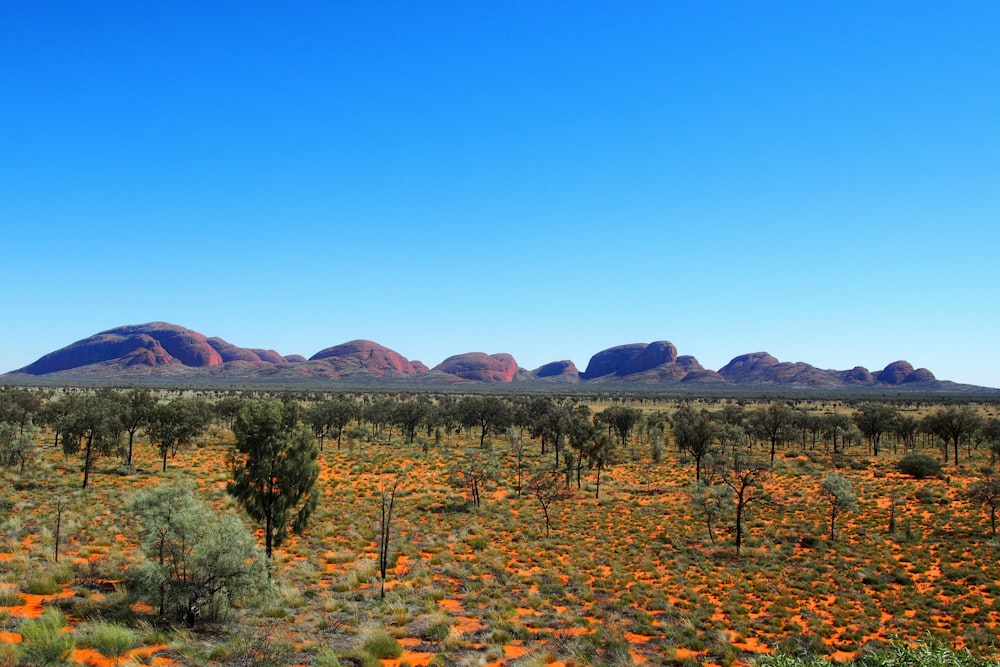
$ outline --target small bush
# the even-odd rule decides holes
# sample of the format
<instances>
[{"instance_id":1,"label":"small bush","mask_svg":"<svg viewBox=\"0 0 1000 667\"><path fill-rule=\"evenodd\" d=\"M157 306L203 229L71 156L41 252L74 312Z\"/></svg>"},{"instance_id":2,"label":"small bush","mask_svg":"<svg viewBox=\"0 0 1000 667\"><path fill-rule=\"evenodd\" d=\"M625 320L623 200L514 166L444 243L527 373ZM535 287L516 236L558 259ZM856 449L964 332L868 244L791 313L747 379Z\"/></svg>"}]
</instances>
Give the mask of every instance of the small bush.
<instances>
[{"instance_id":1,"label":"small bush","mask_svg":"<svg viewBox=\"0 0 1000 667\"><path fill-rule=\"evenodd\" d=\"M25 600L18 595L17 592L8 588L2 588L0 591L0 607L11 607L20 606L25 604Z\"/></svg>"},{"instance_id":2,"label":"small bush","mask_svg":"<svg viewBox=\"0 0 1000 667\"><path fill-rule=\"evenodd\" d=\"M923 479L931 477L938 477L941 473L941 465L937 460L930 456L924 454L914 453L907 453L897 464L897 469L900 473L908 475L918 479Z\"/></svg>"},{"instance_id":3,"label":"small bush","mask_svg":"<svg viewBox=\"0 0 1000 667\"><path fill-rule=\"evenodd\" d=\"M402 655L403 650L401 646L395 638L385 630L380 627L369 632L365 638L362 645L362 650L380 659L394 659Z\"/></svg>"},{"instance_id":4,"label":"small bush","mask_svg":"<svg viewBox=\"0 0 1000 667\"><path fill-rule=\"evenodd\" d=\"M75 646L75 639L72 634L61 632L67 621L62 613L54 609L49 609L40 618L33 620L28 620L20 624L18 631L22 636L21 648L23 656L23 662L28 665L46 666L67 664Z\"/></svg>"},{"instance_id":5,"label":"small bush","mask_svg":"<svg viewBox=\"0 0 1000 667\"><path fill-rule=\"evenodd\" d=\"M341 663L337 655L330 648L322 648L315 656L312 661L313 667L341 667Z\"/></svg>"},{"instance_id":6,"label":"small bush","mask_svg":"<svg viewBox=\"0 0 1000 667\"><path fill-rule=\"evenodd\" d=\"M136 645L136 634L130 629L120 624L102 622L93 624L82 629L81 634L81 644L92 648L105 657L116 658L123 656Z\"/></svg>"},{"instance_id":7,"label":"small bush","mask_svg":"<svg viewBox=\"0 0 1000 667\"><path fill-rule=\"evenodd\" d=\"M46 572L38 575L31 579L28 583L25 592L34 595L53 595L61 591L61 587L54 577L51 573Z\"/></svg>"},{"instance_id":8,"label":"small bush","mask_svg":"<svg viewBox=\"0 0 1000 667\"><path fill-rule=\"evenodd\" d=\"M0 667L15 667L22 663L22 655L20 647L18 644L4 642L0 642Z\"/></svg>"}]
</instances>

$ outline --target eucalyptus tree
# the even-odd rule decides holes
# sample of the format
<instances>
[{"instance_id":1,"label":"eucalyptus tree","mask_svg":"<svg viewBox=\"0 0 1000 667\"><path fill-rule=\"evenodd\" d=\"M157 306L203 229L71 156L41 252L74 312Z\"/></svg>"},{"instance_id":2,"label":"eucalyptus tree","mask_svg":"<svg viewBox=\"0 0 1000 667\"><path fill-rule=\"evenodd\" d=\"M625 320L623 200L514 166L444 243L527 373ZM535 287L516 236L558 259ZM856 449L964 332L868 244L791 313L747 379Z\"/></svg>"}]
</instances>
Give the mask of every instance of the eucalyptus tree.
<instances>
[{"instance_id":1,"label":"eucalyptus tree","mask_svg":"<svg viewBox=\"0 0 1000 667\"><path fill-rule=\"evenodd\" d=\"M43 404L42 395L38 390L13 387L2 387L0 391L0 422L16 425L21 433L36 421L36 417Z\"/></svg>"},{"instance_id":2,"label":"eucalyptus tree","mask_svg":"<svg viewBox=\"0 0 1000 667\"><path fill-rule=\"evenodd\" d=\"M431 406L425 398L417 397L401 401L394 405L391 412L391 421L396 424L407 437L409 443L413 444L418 428L430 417Z\"/></svg>"},{"instance_id":3,"label":"eucalyptus tree","mask_svg":"<svg viewBox=\"0 0 1000 667\"><path fill-rule=\"evenodd\" d=\"M116 451L120 445L122 429L116 410L116 404L107 392L84 395L73 407L73 410L60 419L59 430L63 433L62 444L64 453L71 455L83 454L84 459L82 488L87 489L94 458L99 455L110 455Z\"/></svg>"},{"instance_id":4,"label":"eucalyptus tree","mask_svg":"<svg viewBox=\"0 0 1000 667\"><path fill-rule=\"evenodd\" d=\"M794 425L794 412L786 403L771 402L766 406L748 412L748 419L752 433L770 443L770 461L773 465L777 445L788 441L793 437L792 432Z\"/></svg>"},{"instance_id":5,"label":"eucalyptus tree","mask_svg":"<svg viewBox=\"0 0 1000 667\"><path fill-rule=\"evenodd\" d=\"M983 418L967 406L951 406L937 410L923 419L923 429L928 433L938 438L942 444L945 464L948 464L948 449L949 445L953 446L955 466L959 464L959 448L961 443L970 443L974 435L984 423Z\"/></svg>"},{"instance_id":6,"label":"eucalyptus tree","mask_svg":"<svg viewBox=\"0 0 1000 667\"><path fill-rule=\"evenodd\" d=\"M503 399L497 396L487 395L471 395L462 397L458 402L457 410L460 423L468 428L479 428L479 443L481 447L485 446L485 441L487 433L504 433L507 427L512 424L513 417L509 404Z\"/></svg>"},{"instance_id":7,"label":"eucalyptus tree","mask_svg":"<svg viewBox=\"0 0 1000 667\"><path fill-rule=\"evenodd\" d=\"M342 396L318 401L301 411L301 420L311 428L318 441L320 452L324 447L324 443L326 438L335 434L337 441L337 448L340 449L344 430L349 423L360 416L360 409L353 399Z\"/></svg>"},{"instance_id":8,"label":"eucalyptus tree","mask_svg":"<svg viewBox=\"0 0 1000 667\"><path fill-rule=\"evenodd\" d=\"M695 459L696 469L696 481L701 481L701 470L702 462L712 449L716 429L710 414L705 410L696 410L688 405L683 405L670 416L671 431L675 443L680 450L688 453Z\"/></svg>"},{"instance_id":9,"label":"eucalyptus tree","mask_svg":"<svg viewBox=\"0 0 1000 667\"><path fill-rule=\"evenodd\" d=\"M545 525L545 537L549 538L551 522L550 509L552 504L572 497L572 492L563 486L558 479L556 471L545 469L537 472L531 477L525 487L528 494L535 498L543 512Z\"/></svg>"},{"instance_id":10,"label":"eucalyptus tree","mask_svg":"<svg viewBox=\"0 0 1000 667\"><path fill-rule=\"evenodd\" d=\"M67 416L74 412L81 397L74 393L67 393L49 399L43 405L38 414L38 423L48 426L53 435L53 447L60 447L60 438L64 433L64 428L68 423Z\"/></svg>"},{"instance_id":11,"label":"eucalyptus tree","mask_svg":"<svg viewBox=\"0 0 1000 667\"><path fill-rule=\"evenodd\" d=\"M836 472L829 472L820 486L830 507L830 520L829 539L834 541L835 533L835 526L837 518L842 513L856 510L858 506L858 499L853 489L853 485L848 478Z\"/></svg>"},{"instance_id":12,"label":"eucalyptus tree","mask_svg":"<svg viewBox=\"0 0 1000 667\"><path fill-rule=\"evenodd\" d=\"M1000 478L994 476L992 469L988 467L983 469L983 475L981 479L970 486L965 493L967 498L988 508L990 515L991 535L995 538L997 534L997 513L1000 508Z\"/></svg>"},{"instance_id":13,"label":"eucalyptus tree","mask_svg":"<svg viewBox=\"0 0 1000 667\"><path fill-rule=\"evenodd\" d=\"M552 444L555 455L555 465L558 466L563 442L567 433L572 415L570 407L558 404L546 397L534 399L531 407L532 421L529 427L530 434L541 441L541 454L546 454L546 444Z\"/></svg>"},{"instance_id":14,"label":"eucalyptus tree","mask_svg":"<svg viewBox=\"0 0 1000 667\"><path fill-rule=\"evenodd\" d=\"M891 431L899 414L898 410L893 406L883 402L866 402L861 404L851 417L853 422L867 439L870 451L876 457L879 453L880 443L884 434Z\"/></svg>"},{"instance_id":15,"label":"eucalyptus tree","mask_svg":"<svg viewBox=\"0 0 1000 667\"><path fill-rule=\"evenodd\" d=\"M745 518L748 508L769 498L762 484L769 474L768 466L754 458L750 452L739 451L728 459L716 461L716 471L723 484L730 489L733 498L734 514L734 537L737 557L741 554L743 539Z\"/></svg>"},{"instance_id":16,"label":"eucalyptus tree","mask_svg":"<svg viewBox=\"0 0 1000 667\"><path fill-rule=\"evenodd\" d=\"M157 402L148 388L126 390L115 395L118 406L118 417L124 431L128 433L128 442L124 453L125 465L132 466L133 461L133 449L135 437L139 429L148 426Z\"/></svg>"},{"instance_id":17,"label":"eucalyptus tree","mask_svg":"<svg viewBox=\"0 0 1000 667\"><path fill-rule=\"evenodd\" d=\"M920 430L920 420L913 416L900 413L892 426L892 432L896 439L903 444L904 451L911 451L915 449L917 436Z\"/></svg>"},{"instance_id":18,"label":"eucalyptus tree","mask_svg":"<svg viewBox=\"0 0 1000 667\"><path fill-rule=\"evenodd\" d=\"M574 410L569 422L567 432L569 446L574 452L573 458L575 462L575 468L577 488L581 488L582 484L581 480L583 463L588 459L595 440L601 435L605 435L602 428L595 424L593 420L589 418L589 410Z\"/></svg>"},{"instance_id":19,"label":"eucalyptus tree","mask_svg":"<svg viewBox=\"0 0 1000 667\"><path fill-rule=\"evenodd\" d=\"M242 504L252 519L264 525L265 554L270 560L274 548L282 545L289 531L298 533L306 527L318 501L315 485L319 475L318 450L312 436L294 422L289 406L275 400L247 403L234 422L235 448L230 459L232 478L227 487L228 492Z\"/></svg>"},{"instance_id":20,"label":"eucalyptus tree","mask_svg":"<svg viewBox=\"0 0 1000 667\"><path fill-rule=\"evenodd\" d=\"M1000 419L990 417L983 422L976 434L977 440L986 445L990 452L990 466L995 465L1000 454Z\"/></svg>"},{"instance_id":21,"label":"eucalyptus tree","mask_svg":"<svg viewBox=\"0 0 1000 667\"><path fill-rule=\"evenodd\" d=\"M612 405L594 416L595 421L608 425L609 436L612 432L617 435L623 448L627 446L627 442L633 430L643 417L640 409L622 405Z\"/></svg>"},{"instance_id":22,"label":"eucalyptus tree","mask_svg":"<svg viewBox=\"0 0 1000 667\"><path fill-rule=\"evenodd\" d=\"M150 441L156 445L162 462L161 470L166 472L168 455L175 456L180 449L189 445L207 429L210 419L210 407L201 400L181 397L176 397L165 403L158 404L151 410L146 431Z\"/></svg>"}]
</instances>

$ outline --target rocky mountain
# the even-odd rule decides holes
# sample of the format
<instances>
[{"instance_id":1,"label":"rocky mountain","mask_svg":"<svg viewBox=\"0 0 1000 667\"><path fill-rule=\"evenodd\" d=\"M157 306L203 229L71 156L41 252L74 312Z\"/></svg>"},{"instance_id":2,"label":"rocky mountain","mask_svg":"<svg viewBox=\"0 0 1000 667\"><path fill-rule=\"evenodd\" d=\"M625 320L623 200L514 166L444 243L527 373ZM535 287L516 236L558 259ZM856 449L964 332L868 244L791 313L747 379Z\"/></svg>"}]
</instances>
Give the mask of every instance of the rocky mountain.
<instances>
[{"instance_id":1,"label":"rocky mountain","mask_svg":"<svg viewBox=\"0 0 1000 667\"><path fill-rule=\"evenodd\" d=\"M378 375L395 374L406 376L412 376L418 373L417 368L407 359L395 351L368 340L356 340L324 349L312 356L309 361L322 361L332 366L341 373L352 370L367 371Z\"/></svg>"},{"instance_id":2,"label":"rocky mountain","mask_svg":"<svg viewBox=\"0 0 1000 667\"><path fill-rule=\"evenodd\" d=\"M506 354L488 354L477 352L453 355L431 370L452 375L465 380L481 382L510 382L514 380L520 370L513 356Z\"/></svg>"},{"instance_id":3,"label":"rocky mountain","mask_svg":"<svg viewBox=\"0 0 1000 667\"><path fill-rule=\"evenodd\" d=\"M764 351L739 355L718 371L704 368L693 355L680 355L669 341L620 345L595 353L582 374L570 360L550 362L532 371L521 368L511 354L472 352L451 356L432 368L418 361L411 361L394 350L368 340L354 340L323 349L309 358L296 354L284 356L271 349L246 348L169 323L155 322L111 328L48 354L7 376L43 376L53 379L176 378L247 382L264 381L381 382L409 384L461 383L616 384L667 386L722 386L745 387L919 389L931 391L962 389L963 385L940 381L927 369L916 369L906 361L894 361L875 374L860 366L845 371L821 369L802 362L783 362Z\"/></svg>"}]
</instances>

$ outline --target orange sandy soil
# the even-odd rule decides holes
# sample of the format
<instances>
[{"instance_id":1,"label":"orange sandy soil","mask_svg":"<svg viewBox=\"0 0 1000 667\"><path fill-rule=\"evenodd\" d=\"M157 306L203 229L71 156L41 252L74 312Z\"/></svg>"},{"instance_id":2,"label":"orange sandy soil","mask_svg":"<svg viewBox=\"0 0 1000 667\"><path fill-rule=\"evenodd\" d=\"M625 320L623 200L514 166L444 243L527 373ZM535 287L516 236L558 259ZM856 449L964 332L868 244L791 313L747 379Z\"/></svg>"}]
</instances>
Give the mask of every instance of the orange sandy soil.
<instances>
[{"instance_id":1,"label":"orange sandy soil","mask_svg":"<svg viewBox=\"0 0 1000 667\"><path fill-rule=\"evenodd\" d=\"M948 480L916 481L893 473L891 446L876 460L856 445L847 456L856 466L843 468L859 496L859 509L838 519L836 540L828 542L828 507L818 486L833 464L824 444L801 455L781 451L764 486L773 501L754 504L747 516L744 554L736 558L729 517L716 525L716 544L710 540L703 516L687 495L695 469L668 444L663 463L650 462L647 443L635 442L602 477L601 499L594 499L594 471L584 471L583 490L550 508L553 535L547 539L538 503L515 492L513 462L503 439L495 436L493 450L503 466L503 479L484 490L482 507L460 509L464 491L447 485L448 471L466 449L478 449L477 437L462 433L426 454L395 435L390 443L328 443L321 457L321 503L306 533L291 537L276 553L274 579L280 594L268 608L245 610L245 629L270 627L273 638L306 648L298 662L308 664L309 649L355 650L363 628L380 624L401 641L404 655L383 665L426 665L437 656L481 659L491 667L504 667L527 655L543 655L555 667L586 664L580 651L593 632L626 644L636 664L748 664L750 659L803 635L818 638L830 659L847 660L871 640L918 640L928 635L982 652L1000 622L1000 572L985 513L962 497L983 459L948 469ZM120 511L127 493L169 479L196 478L206 499L220 509L234 506L224 493L228 434L220 431L201 447L181 451L162 475L154 453L142 441L137 445L139 473L122 478L104 471L115 463L99 460L84 502L66 514L76 525L64 540L62 555L80 569L118 558L126 565L137 556L135 531ZM52 523L44 491L79 484L78 467L47 447L40 487L12 491L14 504L25 509L21 532L35 534ZM380 481L404 474L403 492L397 500L386 601L379 601L376 567ZM12 568L26 558L43 568L50 560L48 543L8 543L0 559L0 575L17 578ZM37 613L43 602L21 593L28 605L0 609L13 619ZM443 621L449 629L447 638L422 638L423 628ZM896 495L896 534L886 533L891 496ZM1 639L16 641L10 620ZM539 459L537 443L529 443L533 466ZM96 657L81 652L77 663Z\"/></svg>"}]
</instances>

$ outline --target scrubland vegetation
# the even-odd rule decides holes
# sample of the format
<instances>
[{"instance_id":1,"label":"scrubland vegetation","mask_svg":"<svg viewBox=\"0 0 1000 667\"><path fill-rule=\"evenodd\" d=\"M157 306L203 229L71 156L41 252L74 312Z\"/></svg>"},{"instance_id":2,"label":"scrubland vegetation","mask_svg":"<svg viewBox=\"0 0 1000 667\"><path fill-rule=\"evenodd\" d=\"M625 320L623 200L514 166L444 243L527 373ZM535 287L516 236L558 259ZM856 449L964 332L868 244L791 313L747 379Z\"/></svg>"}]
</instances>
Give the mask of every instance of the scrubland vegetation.
<instances>
[{"instance_id":1,"label":"scrubland vegetation","mask_svg":"<svg viewBox=\"0 0 1000 667\"><path fill-rule=\"evenodd\" d=\"M852 661L859 665L993 665L1000 601L997 530L999 433L995 404L909 401L678 399L551 396L284 394L0 389L0 665L517 665L812 665Z\"/></svg>"}]
</instances>

